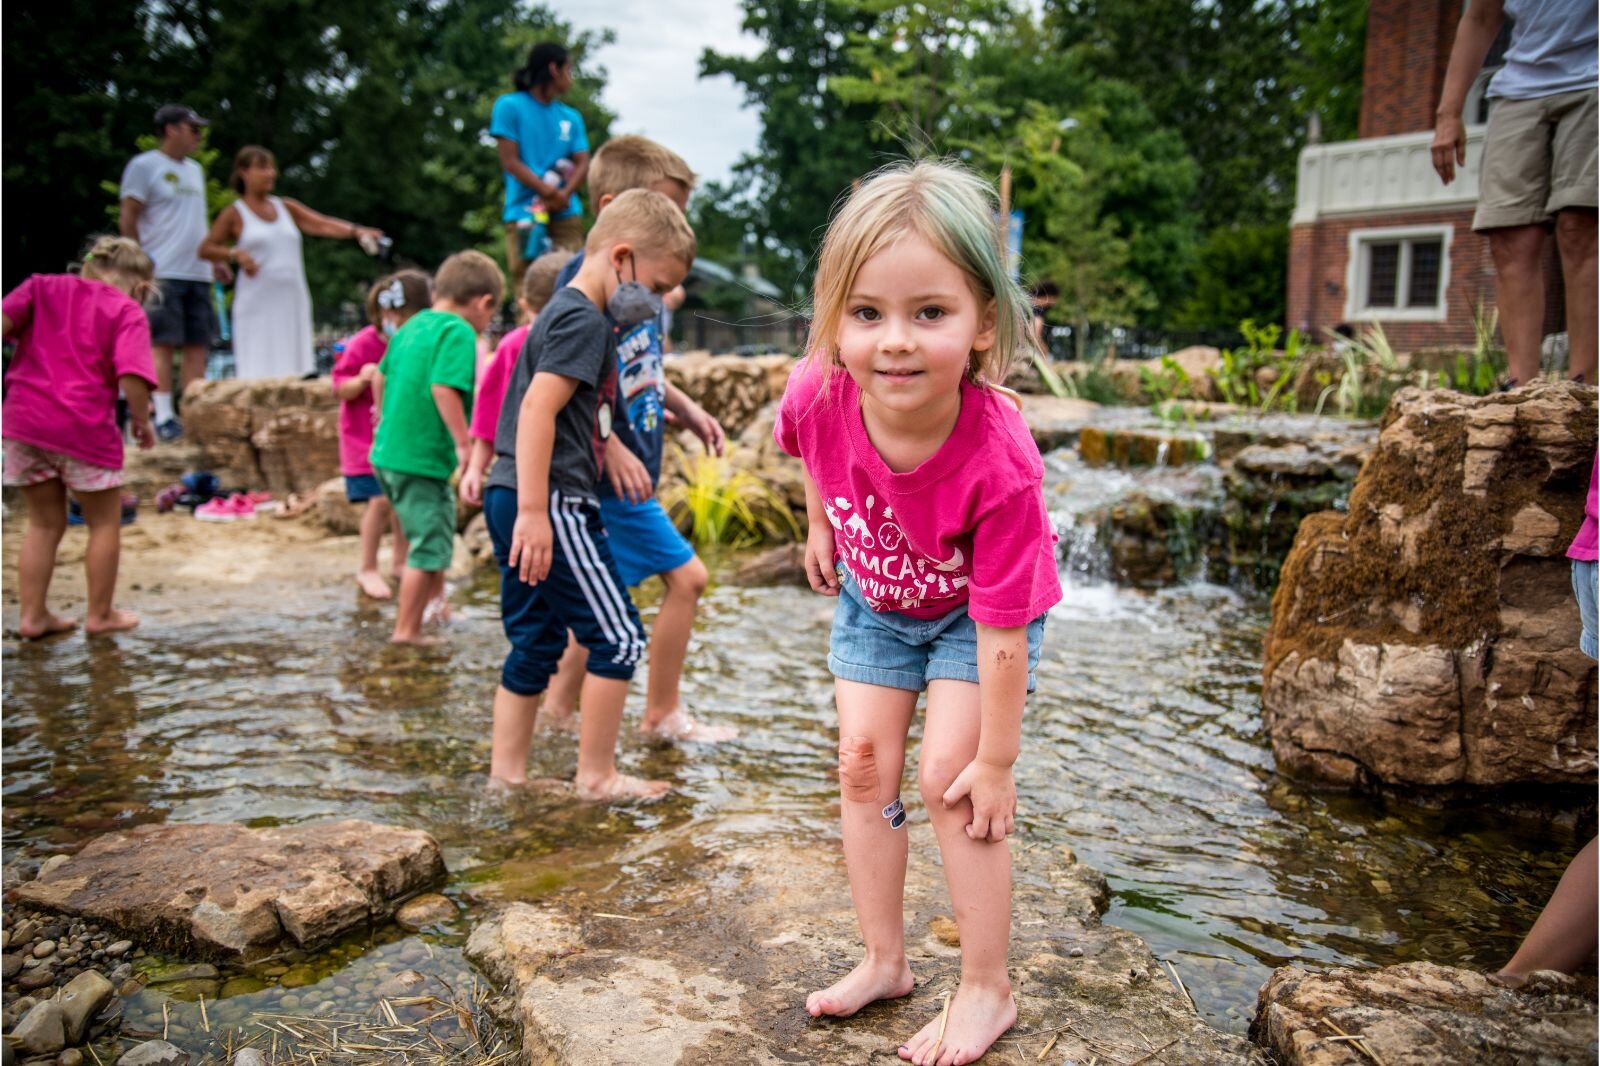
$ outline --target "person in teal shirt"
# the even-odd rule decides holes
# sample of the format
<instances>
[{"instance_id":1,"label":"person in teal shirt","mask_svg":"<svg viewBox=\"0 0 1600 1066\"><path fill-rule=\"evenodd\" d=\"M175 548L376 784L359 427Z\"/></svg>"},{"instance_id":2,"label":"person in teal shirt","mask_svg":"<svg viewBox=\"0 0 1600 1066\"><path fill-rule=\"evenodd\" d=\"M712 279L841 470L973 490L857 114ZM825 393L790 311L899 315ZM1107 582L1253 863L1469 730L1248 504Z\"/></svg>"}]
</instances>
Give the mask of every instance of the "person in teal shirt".
<instances>
[{"instance_id":1,"label":"person in teal shirt","mask_svg":"<svg viewBox=\"0 0 1600 1066\"><path fill-rule=\"evenodd\" d=\"M532 219L534 200L540 200L549 216L549 237L554 247L577 251L583 244L582 204L575 191L586 181L590 155L585 124L578 111L559 100L573 85L573 62L567 48L554 42L543 42L532 47L526 65L512 74L516 91L498 97L491 113L490 134L496 139L506 187L502 219L506 226L507 258L513 288L518 288L526 265L523 242ZM557 173L556 163L564 159L572 165L562 176Z\"/></svg>"},{"instance_id":2,"label":"person in teal shirt","mask_svg":"<svg viewBox=\"0 0 1600 1066\"><path fill-rule=\"evenodd\" d=\"M470 407L476 376L476 336L486 328L501 299L505 282L497 264L482 252L468 250L451 256L442 264L434 280L433 307L415 314L390 339L375 382L380 416L369 457L374 471L393 507L409 545L391 642L417 644L434 643L420 634L425 608L444 593L444 572L451 562L456 528L455 492L448 479L466 462L468 445L466 412Z\"/></svg>"}]
</instances>

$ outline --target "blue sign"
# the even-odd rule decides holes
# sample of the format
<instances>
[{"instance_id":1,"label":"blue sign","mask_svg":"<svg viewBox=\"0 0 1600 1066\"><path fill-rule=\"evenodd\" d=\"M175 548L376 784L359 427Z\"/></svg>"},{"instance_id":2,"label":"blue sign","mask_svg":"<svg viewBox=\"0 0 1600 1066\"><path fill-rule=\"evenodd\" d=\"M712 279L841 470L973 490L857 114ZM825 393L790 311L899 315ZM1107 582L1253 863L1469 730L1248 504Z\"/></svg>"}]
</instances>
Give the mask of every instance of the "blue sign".
<instances>
[{"instance_id":1,"label":"blue sign","mask_svg":"<svg viewBox=\"0 0 1600 1066\"><path fill-rule=\"evenodd\" d=\"M1024 219L1024 213L1019 210L1011 210L1007 228L1007 253L1011 278L1015 280L1019 277L1021 256Z\"/></svg>"}]
</instances>

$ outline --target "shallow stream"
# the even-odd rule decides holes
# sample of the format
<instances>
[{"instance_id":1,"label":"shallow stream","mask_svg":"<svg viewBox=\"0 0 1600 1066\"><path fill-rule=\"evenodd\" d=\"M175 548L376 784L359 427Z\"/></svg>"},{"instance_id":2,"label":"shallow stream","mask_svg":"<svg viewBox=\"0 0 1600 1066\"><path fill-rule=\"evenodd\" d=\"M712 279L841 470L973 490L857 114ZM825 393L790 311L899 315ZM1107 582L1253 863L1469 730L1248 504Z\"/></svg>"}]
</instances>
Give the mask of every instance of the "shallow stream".
<instances>
[{"instance_id":1,"label":"shallow stream","mask_svg":"<svg viewBox=\"0 0 1600 1066\"><path fill-rule=\"evenodd\" d=\"M689 659L684 695L699 715L743 729L735 743L688 753L626 741L626 768L674 780L674 797L651 808L585 809L555 797L493 802L481 791L488 758L488 705L503 649L492 579L458 589L448 647L412 654L387 648L387 612L359 602L345 579L322 575L287 598L240 590L234 611L166 612L118 641L7 644L4 656L4 843L6 864L23 869L107 831L151 821L242 821L256 825L353 816L431 831L445 847L450 895L466 908L453 933L418 937L391 930L351 937L333 949L225 974L205 991L212 1012L303 1011L323 1001L367 994L389 969L413 968L456 985L472 979L459 953L475 911L490 900L576 894L612 910L697 852L765 834L830 847L835 836L834 730L825 654L830 604L801 589L714 587L705 600ZM1148 593L1106 585L1079 549L1064 570L1067 600L1052 612L1018 769L1023 847L1071 848L1110 879L1114 901L1105 921L1134 930L1175 965L1206 1019L1222 1029L1243 1031L1270 968L1285 963L1380 965L1416 959L1487 968L1509 956L1581 840L1486 811L1452 814L1304 790L1278 780L1261 728L1258 692L1267 603L1220 586L1190 583ZM1139 482L1138 475L1089 470L1060 453L1051 461L1052 504L1060 521ZM158 1033L177 1015L160 985L129 1002L124 1025ZM570 774L575 741L563 733L536 744L535 774ZM186 1012L174 1040L207 1045Z\"/></svg>"}]
</instances>

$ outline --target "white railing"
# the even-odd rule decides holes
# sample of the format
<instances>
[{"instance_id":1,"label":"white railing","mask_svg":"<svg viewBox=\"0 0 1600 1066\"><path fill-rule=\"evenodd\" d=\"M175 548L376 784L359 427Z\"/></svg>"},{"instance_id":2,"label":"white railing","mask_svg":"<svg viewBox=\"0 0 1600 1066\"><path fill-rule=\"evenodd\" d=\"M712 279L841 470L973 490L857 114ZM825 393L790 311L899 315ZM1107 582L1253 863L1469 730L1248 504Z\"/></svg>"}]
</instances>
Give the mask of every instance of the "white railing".
<instances>
[{"instance_id":1,"label":"white railing","mask_svg":"<svg viewBox=\"0 0 1600 1066\"><path fill-rule=\"evenodd\" d=\"M1467 161L1457 168L1455 180L1445 187L1432 165L1430 148L1432 131L1309 146L1300 155L1294 224L1314 222L1325 215L1458 207L1476 202L1485 126L1467 127Z\"/></svg>"}]
</instances>

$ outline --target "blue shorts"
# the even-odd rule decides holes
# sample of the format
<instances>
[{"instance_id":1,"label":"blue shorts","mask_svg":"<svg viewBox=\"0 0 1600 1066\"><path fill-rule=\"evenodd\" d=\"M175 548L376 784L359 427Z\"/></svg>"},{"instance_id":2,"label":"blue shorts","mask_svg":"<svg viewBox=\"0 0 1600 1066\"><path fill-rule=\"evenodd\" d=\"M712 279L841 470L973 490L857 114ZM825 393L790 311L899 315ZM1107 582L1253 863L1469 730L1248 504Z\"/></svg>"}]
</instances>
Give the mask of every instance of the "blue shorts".
<instances>
[{"instance_id":1,"label":"blue shorts","mask_svg":"<svg viewBox=\"0 0 1600 1066\"><path fill-rule=\"evenodd\" d=\"M1594 561L1572 560L1571 570L1574 592L1579 608L1582 626L1580 637L1580 649L1591 658L1597 658L1597 613L1597 577L1600 573L1600 564Z\"/></svg>"},{"instance_id":2,"label":"blue shorts","mask_svg":"<svg viewBox=\"0 0 1600 1066\"><path fill-rule=\"evenodd\" d=\"M601 677L628 680L647 646L639 616L617 572L597 503L565 497L559 490L552 492L549 513L553 535L551 568L547 577L536 585L528 585L506 564L517 513L516 490L495 486L485 493L484 513L501 571L501 608L503 628L511 647L502 669L501 683L507 690L524 697L544 692L566 647L568 630L589 652L587 672Z\"/></svg>"},{"instance_id":3,"label":"blue shorts","mask_svg":"<svg viewBox=\"0 0 1600 1066\"><path fill-rule=\"evenodd\" d=\"M607 491L600 494L600 511L619 573L627 586L636 586L649 577L670 572L696 558L694 550L676 528L657 499L653 497L639 504L630 504Z\"/></svg>"},{"instance_id":4,"label":"blue shorts","mask_svg":"<svg viewBox=\"0 0 1600 1066\"><path fill-rule=\"evenodd\" d=\"M920 620L892 611L874 612L864 600L854 579L839 565L840 593L833 620L828 667L837 679L919 692L932 680L949 679L978 683L977 627L964 605L937 619ZM1028 623L1028 692L1035 690L1035 671L1040 657L1045 614Z\"/></svg>"},{"instance_id":5,"label":"blue shorts","mask_svg":"<svg viewBox=\"0 0 1600 1066\"><path fill-rule=\"evenodd\" d=\"M385 494L381 484L375 475L366 474L364 475L344 475L344 480L348 502L353 504L363 502L376 497L383 497Z\"/></svg>"}]
</instances>

